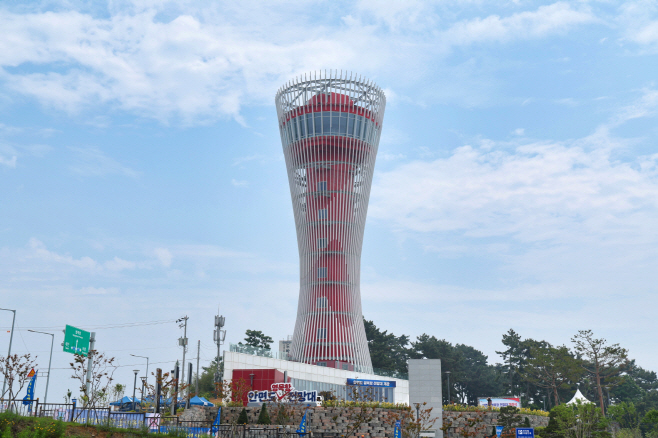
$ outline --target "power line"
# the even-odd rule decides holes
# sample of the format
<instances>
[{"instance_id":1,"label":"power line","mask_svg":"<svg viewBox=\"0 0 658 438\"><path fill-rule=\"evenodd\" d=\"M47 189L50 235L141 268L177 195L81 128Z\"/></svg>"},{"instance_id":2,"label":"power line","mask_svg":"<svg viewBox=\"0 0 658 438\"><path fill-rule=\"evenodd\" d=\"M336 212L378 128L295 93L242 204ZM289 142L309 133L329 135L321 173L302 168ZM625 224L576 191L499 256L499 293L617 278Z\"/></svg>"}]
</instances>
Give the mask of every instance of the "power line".
<instances>
[{"instance_id":1,"label":"power line","mask_svg":"<svg viewBox=\"0 0 658 438\"><path fill-rule=\"evenodd\" d=\"M142 363L135 363L137 364L118 365L112 366L117 368L126 367L140 366L145 365ZM154 362L149 362L152 364L156 364L171 363L175 361L170 360L168 361ZM69 367L65 367L61 368L50 368L53 370L71 370L71 368Z\"/></svg>"},{"instance_id":2,"label":"power line","mask_svg":"<svg viewBox=\"0 0 658 438\"><path fill-rule=\"evenodd\" d=\"M161 320L142 322L133 322L129 323L115 324L95 326L86 326L85 328L89 330L99 330L106 329L123 328L127 328L141 326L157 325L161 324L172 323L176 321L172 319L173 320ZM24 331L28 329L39 330L56 330L64 328L60 325L56 326L27 327L14 328L19 331ZM10 329L10 327L0 327L1 330Z\"/></svg>"}]
</instances>

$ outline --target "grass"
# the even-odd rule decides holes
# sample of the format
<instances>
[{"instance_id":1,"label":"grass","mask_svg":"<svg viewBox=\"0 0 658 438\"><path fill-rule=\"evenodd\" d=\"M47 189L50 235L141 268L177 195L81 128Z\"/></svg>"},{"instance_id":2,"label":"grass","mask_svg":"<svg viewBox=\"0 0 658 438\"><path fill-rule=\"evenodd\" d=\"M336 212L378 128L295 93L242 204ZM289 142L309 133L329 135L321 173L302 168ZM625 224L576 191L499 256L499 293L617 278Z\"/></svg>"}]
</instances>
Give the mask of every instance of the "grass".
<instances>
[{"instance_id":1,"label":"grass","mask_svg":"<svg viewBox=\"0 0 658 438\"><path fill-rule=\"evenodd\" d=\"M174 429L167 433L150 433L147 425L132 429L112 427L108 424L88 425L77 423L66 423L62 421L48 418L22 417L11 412L0 413L0 438L87 438L91 437L102 438L108 438L112 437L119 438L183 438L187 436L186 430Z\"/></svg>"}]
</instances>

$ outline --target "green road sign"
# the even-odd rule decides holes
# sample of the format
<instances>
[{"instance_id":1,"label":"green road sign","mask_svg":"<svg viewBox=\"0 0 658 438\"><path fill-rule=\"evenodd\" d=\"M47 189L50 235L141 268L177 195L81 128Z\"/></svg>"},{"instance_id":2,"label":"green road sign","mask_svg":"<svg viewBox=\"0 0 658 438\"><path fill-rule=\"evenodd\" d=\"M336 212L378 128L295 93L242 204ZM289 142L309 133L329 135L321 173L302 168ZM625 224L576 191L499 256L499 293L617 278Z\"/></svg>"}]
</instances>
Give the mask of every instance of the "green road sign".
<instances>
[{"instance_id":1,"label":"green road sign","mask_svg":"<svg viewBox=\"0 0 658 438\"><path fill-rule=\"evenodd\" d=\"M66 325L65 332L63 351L87 357L90 343L90 332L85 331L72 326Z\"/></svg>"}]
</instances>

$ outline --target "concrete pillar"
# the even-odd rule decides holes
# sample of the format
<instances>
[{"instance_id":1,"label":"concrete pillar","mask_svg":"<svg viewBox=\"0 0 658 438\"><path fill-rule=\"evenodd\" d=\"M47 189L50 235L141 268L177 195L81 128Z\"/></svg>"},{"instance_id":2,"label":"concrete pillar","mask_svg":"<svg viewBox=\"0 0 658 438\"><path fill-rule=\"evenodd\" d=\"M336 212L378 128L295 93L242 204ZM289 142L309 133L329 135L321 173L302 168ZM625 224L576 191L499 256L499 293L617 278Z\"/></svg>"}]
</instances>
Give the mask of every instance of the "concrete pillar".
<instances>
[{"instance_id":1,"label":"concrete pillar","mask_svg":"<svg viewBox=\"0 0 658 438\"><path fill-rule=\"evenodd\" d=\"M433 426L435 438L443 438L442 425L442 384L441 359L411 359L408 361L409 375L409 400L414 416L416 411L415 403L420 403L421 405L426 402L425 408L433 407L432 416L437 419Z\"/></svg>"}]
</instances>

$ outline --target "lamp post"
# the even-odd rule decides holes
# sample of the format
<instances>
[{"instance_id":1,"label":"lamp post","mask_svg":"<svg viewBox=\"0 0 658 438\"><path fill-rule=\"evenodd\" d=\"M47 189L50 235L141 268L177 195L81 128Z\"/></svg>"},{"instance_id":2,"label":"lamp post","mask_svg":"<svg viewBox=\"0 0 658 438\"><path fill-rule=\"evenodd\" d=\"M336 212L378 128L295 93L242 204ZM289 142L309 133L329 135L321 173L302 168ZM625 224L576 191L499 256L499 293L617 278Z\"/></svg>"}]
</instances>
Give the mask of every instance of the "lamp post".
<instances>
[{"instance_id":1,"label":"lamp post","mask_svg":"<svg viewBox=\"0 0 658 438\"><path fill-rule=\"evenodd\" d=\"M148 379L149 357L131 354L130 355L134 357L145 358L147 362L146 371L146 379L144 382L143 386L147 383Z\"/></svg>"},{"instance_id":2,"label":"lamp post","mask_svg":"<svg viewBox=\"0 0 658 438\"><path fill-rule=\"evenodd\" d=\"M136 403L135 398L136 394L136 381L139 370L133 370L134 374L134 380L133 399L133 411L137 410L136 409Z\"/></svg>"},{"instance_id":3,"label":"lamp post","mask_svg":"<svg viewBox=\"0 0 658 438\"><path fill-rule=\"evenodd\" d=\"M141 393L141 400L143 404L144 402L144 394L146 379L146 377L141 377L142 384Z\"/></svg>"},{"instance_id":4,"label":"lamp post","mask_svg":"<svg viewBox=\"0 0 658 438\"><path fill-rule=\"evenodd\" d=\"M44 404L48 403L47 402L48 389L49 385L49 380L51 369L52 356L54 341L54 334L45 332L37 331L29 329L27 330L30 332L43 334L52 336L51 337L51 346L49 362L47 380L46 384L44 400Z\"/></svg>"},{"instance_id":5,"label":"lamp post","mask_svg":"<svg viewBox=\"0 0 658 438\"><path fill-rule=\"evenodd\" d=\"M450 404L450 376L451 372L449 371L447 371L443 373L446 374L447 374L447 378L448 400L448 404Z\"/></svg>"},{"instance_id":6,"label":"lamp post","mask_svg":"<svg viewBox=\"0 0 658 438\"><path fill-rule=\"evenodd\" d=\"M11 350L13 338L15 322L16 312L16 310L1 308L0 309L1 310L9 311L13 312L13 316L11 332L10 337L9 347L7 357L8 359L11 354ZM0 394L0 398L4 397L7 382L5 377L3 380L3 384L2 393Z\"/></svg>"},{"instance_id":7,"label":"lamp post","mask_svg":"<svg viewBox=\"0 0 658 438\"><path fill-rule=\"evenodd\" d=\"M420 408L420 403L414 403L414 407L415 405L417 415L416 416L416 421L418 425L418 431L417 437L421 436L420 435L420 425L421 427L420 420L419 410Z\"/></svg>"},{"instance_id":8,"label":"lamp post","mask_svg":"<svg viewBox=\"0 0 658 438\"><path fill-rule=\"evenodd\" d=\"M546 397L544 394L543 399L543 403L544 411L546 411Z\"/></svg>"}]
</instances>

